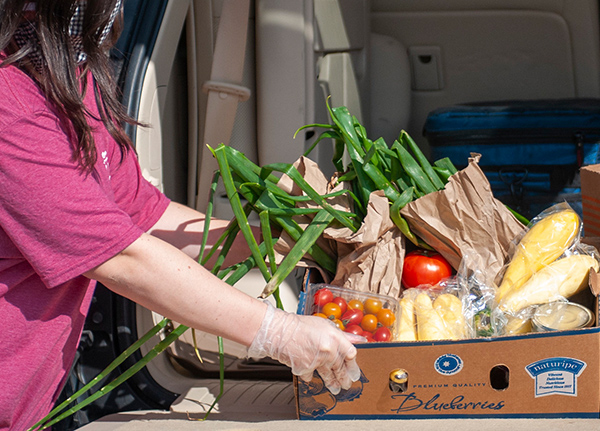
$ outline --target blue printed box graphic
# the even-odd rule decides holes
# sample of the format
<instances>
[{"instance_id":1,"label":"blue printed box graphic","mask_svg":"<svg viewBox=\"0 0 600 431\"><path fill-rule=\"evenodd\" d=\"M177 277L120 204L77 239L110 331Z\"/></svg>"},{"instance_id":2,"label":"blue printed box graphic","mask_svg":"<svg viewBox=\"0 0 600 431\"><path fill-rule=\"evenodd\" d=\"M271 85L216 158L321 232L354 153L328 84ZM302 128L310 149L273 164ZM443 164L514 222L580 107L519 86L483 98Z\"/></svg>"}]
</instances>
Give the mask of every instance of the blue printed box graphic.
<instances>
[{"instance_id":1,"label":"blue printed box graphic","mask_svg":"<svg viewBox=\"0 0 600 431\"><path fill-rule=\"evenodd\" d=\"M535 381L535 397L540 397L554 394L572 396L577 396L577 379L586 367L586 363L577 359L562 357L555 357L537 361L525 367L527 372Z\"/></svg>"}]
</instances>

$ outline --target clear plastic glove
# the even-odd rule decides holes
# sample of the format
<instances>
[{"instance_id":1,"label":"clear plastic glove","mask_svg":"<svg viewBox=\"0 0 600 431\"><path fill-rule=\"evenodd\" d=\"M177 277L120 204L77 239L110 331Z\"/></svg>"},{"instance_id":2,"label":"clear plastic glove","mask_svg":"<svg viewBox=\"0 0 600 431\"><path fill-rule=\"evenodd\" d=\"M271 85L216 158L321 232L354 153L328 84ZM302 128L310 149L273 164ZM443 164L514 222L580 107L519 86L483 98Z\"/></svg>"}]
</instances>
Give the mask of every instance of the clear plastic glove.
<instances>
[{"instance_id":1,"label":"clear plastic glove","mask_svg":"<svg viewBox=\"0 0 600 431\"><path fill-rule=\"evenodd\" d=\"M267 302L268 308L262 323L248 351L248 357L259 359L267 356L280 362L290 367L293 374L308 382L312 379L314 370L318 371L324 383L333 394L337 394L343 389L349 389L353 383L359 379L361 374L355 359L357 354L356 349L347 336L353 334L347 334L334 327L331 323L319 317L297 315L277 309Z\"/></svg>"}]
</instances>

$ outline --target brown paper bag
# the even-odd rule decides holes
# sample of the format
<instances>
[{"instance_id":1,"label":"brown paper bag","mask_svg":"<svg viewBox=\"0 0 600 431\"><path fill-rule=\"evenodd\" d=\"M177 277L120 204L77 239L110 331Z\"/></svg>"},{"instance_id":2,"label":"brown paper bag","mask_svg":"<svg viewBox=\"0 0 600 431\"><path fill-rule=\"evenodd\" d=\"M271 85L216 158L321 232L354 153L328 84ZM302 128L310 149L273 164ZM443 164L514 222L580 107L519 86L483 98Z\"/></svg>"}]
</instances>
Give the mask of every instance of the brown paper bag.
<instances>
[{"instance_id":1,"label":"brown paper bag","mask_svg":"<svg viewBox=\"0 0 600 431\"><path fill-rule=\"evenodd\" d=\"M505 263L512 240L525 228L504 205L493 196L489 182L478 165L480 154L472 153L468 166L451 177L444 190L424 196L410 203L402 209L401 214L407 221L412 231L444 256L454 268L458 269L464 255L469 254L474 259L468 259L478 268L468 268L474 270L486 269L487 282L492 282Z\"/></svg>"},{"instance_id":2,"label":"brown paper bag","mask_svg":"<svg viewBox=\"0 0 600 431\"><path fill-rule=\"evenodd\" d=\"M346 247L339 246L340 253L336 275L331 284L348 288L359 291L377 293L391 296L396 298L400 296L401 286L400 282L405 252L405 238L393 223L389 215L389 203L382 190L371 194L366 216L360 229L355 234L346 229L327 229L324 234L341 244L346 244Z\"/></svg>"}]
</instances>

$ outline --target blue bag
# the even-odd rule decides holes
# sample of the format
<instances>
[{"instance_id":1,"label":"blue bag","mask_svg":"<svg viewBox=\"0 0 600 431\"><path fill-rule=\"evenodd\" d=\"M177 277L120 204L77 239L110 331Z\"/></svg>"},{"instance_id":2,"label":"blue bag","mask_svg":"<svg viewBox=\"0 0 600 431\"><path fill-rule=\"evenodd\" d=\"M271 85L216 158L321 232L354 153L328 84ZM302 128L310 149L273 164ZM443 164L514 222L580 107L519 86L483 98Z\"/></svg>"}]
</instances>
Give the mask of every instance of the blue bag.
<instances>
[{"instance_id":1,"label":"blue bag","mask_svg":"<svg viewBox=\"0 0 600 431\"><path fill-rule=\"evenodd\" d=\"M584 165L599 163L600 119L600 99L556 99L558 100L509 101L462 104L436 110L429 114L423 132L429 143L433 161L447 156L459 169L465 167L471 152L483 154L479 164L488 178L495 196L530 219L556 202L566 201L581 214L581 193L578 175L579 168Z\"/></svg>"}]
</instances>

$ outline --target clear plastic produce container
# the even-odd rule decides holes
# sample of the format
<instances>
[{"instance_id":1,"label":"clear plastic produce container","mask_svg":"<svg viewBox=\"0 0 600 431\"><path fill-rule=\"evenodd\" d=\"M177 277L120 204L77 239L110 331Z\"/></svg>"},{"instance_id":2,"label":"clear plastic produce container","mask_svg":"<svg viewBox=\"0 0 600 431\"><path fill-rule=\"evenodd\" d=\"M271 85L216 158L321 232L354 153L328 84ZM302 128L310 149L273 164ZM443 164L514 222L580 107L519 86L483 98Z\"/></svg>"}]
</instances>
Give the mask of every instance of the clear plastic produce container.
<instances>
[{"instance_id":1,"label":"clear plastic produce container","mask_svg":"<svg viewBox=\"0 0 600 431\"><path fill-rule=\"evenodd\" d=\"M306 292L306 303L304 309L304 315L315 315L330 320L341 330L363 336L370 342L379 342L394 341L398 333L397 329L400 309L398 300L389 296L372 293L360 292L353 290L325 284L310 284Z\"/></svg>"}]
</instances>

